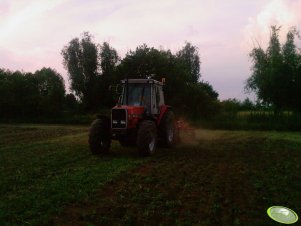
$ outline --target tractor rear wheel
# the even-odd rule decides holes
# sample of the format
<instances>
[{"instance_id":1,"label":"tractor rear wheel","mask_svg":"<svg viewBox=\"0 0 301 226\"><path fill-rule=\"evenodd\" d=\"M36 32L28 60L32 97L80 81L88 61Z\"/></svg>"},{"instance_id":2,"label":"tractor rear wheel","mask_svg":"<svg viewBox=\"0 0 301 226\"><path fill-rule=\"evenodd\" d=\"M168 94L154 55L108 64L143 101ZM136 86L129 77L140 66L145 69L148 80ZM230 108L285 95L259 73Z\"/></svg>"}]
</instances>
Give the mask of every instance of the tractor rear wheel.
<instances>
[{"instance_id":1,"label":"tractor rear wheel","mask_svg":"<svg viewBox=\"0 0 301 226\"><path fill-rule=\"evenodd\" d=\"M110 124L110 120L107 118L100 118L102 119L97 119L92 122L89 132L89 143L90 149L93 154L108 153L110 148L111 143Z\"/></svg>"},{"instance_id":2,"label":"tractor rear wheel","mask_svg":"<svg viewBox=\"0 0 301 226\"><path fill-rule=\"evenodd\" d=\"M160 138L163 145L163 146L168 147L172 147L176 142L178 136L177 132L175 116L173 112L169 110L164 114L164 115L161 121L160 126Z\"/></svg>"},{"instance_id":3,"label":"tractor rear wheel","mask_svg":"<svg viewBox=\"0 0 301 226\"><path fill-rule=\"evenodd\" d=\"M136 145L137 143L138 150L141 155L146 156L154 154L156 149L157 143L157 128L155 122L154 122L150 120L145 120L140 123L138 131Z\"/></svg>"}]
</instances>

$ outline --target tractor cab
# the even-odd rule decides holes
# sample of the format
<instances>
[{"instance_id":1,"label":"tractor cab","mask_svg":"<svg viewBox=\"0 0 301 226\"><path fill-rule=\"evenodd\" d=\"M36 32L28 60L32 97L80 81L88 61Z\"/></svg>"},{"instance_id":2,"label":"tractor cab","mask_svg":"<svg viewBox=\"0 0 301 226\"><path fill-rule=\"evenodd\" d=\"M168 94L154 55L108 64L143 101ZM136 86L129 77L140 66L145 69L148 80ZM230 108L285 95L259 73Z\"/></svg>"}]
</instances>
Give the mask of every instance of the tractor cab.
<instances>
[{"instance_id":1,"label":"tractor cab","mask_svg":"<svg viewBox=\"0 0 301 226\"><path fill-rule=\"evenodd\" d=\"M162 90L163 83L152 79L127 79L121 81L123 86L123 90L120 105L124 106L135 107L139 106L140 107L144 107L145 112L151 114L155 115L159 114L160 106L164 106L164 101L163 88Z\"/></svg>"}]
</instances>

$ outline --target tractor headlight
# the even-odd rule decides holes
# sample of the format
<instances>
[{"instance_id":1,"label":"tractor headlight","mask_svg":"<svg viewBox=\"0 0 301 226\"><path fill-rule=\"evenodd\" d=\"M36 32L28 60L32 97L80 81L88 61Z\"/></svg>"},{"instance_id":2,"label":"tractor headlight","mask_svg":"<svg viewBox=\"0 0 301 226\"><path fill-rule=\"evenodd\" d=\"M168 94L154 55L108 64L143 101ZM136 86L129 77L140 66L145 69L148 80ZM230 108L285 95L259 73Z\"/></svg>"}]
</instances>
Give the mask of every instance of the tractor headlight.
<instances>
[{"instance_id":1,"label":"tractor headlight","mask_svg":"<svg viewBox=\"0 0 301 226\"><path fill-rule=\"evenodd\" d=\"M124 125L126 124L126 121L122 120L119 122Z\"/></svg>"},{"instance_id":2,"label":"tractor headlight","mask_svg":"<svg viewBox=\"0 0 301 226\"><path fill-rule=\"evenodd\" d=\"M113 124L117 124L117 120L113 120Z\"/></svg>"}]
</instances>

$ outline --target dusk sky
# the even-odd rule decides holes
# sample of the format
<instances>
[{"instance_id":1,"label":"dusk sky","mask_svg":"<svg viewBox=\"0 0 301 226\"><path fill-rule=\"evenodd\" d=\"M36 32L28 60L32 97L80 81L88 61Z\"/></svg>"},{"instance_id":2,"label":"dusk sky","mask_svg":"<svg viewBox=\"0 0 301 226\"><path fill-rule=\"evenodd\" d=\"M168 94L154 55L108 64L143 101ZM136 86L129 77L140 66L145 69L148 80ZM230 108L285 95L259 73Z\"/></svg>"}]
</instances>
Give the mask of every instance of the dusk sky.
<instances>
[{"instance_id":1,"label":"dusk sky","mask_svg":"<svg viewBox=\"0 0 301 226\"><path fill-rule=\"evenodd\" d=\"M67 85L67 73L62 64L61 50L72 38L79 37L84 31L88 31L95 37L94 42L101 43L107 40L118 52L122 58L128 50L133 50L139 45L145 43L149 46L177 51L188 41L197 46L200 54L202 79L209 82L220 95L220 99L233 98L244 99L246 95L243 89L245 80L250 76L251 61L248 55L251 49L258 44L265 48L268 42L271 25L282 25L281 40L284 41L287 30L293 26L301 30L301 0L191 0L155 0L149 1L135 0L7 0L0 0L0 68L32 72L45 66L56 69L65 79ZM297 44L300 48L300 39Z\"/></svg>"}]
</instances>

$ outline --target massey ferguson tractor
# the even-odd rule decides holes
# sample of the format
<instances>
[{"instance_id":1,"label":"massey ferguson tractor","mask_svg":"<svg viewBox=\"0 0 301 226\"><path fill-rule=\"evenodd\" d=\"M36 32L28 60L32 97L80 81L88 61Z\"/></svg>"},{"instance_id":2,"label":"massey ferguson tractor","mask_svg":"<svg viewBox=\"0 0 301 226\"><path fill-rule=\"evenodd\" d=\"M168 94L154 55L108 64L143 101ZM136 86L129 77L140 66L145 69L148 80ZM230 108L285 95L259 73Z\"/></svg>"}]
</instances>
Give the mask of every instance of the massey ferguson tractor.
<instances>
[{"instance_id":1,"label":"massey ferguson tractor","mask_svg":"<svg viewBox=\"0 0 301 226\"><path fill-rule=\"evenodd\" d=\"M171 106L165 105L163 90L163 82L160 82L153 79L126 79L121 81L122 89L122 93L116 106L111 109L111 118L104 116L99 116L91 125L89 133L89 143L90 149L93 154L98 154L110 152L109 151L112 139L119 141L122 146L132 146L136 145L140 154L145 156L154 154L157 146L157 144L167 147L172 147L178 139L178 130L174 114L172 110Z\"/></svg>"}]
</instances>

